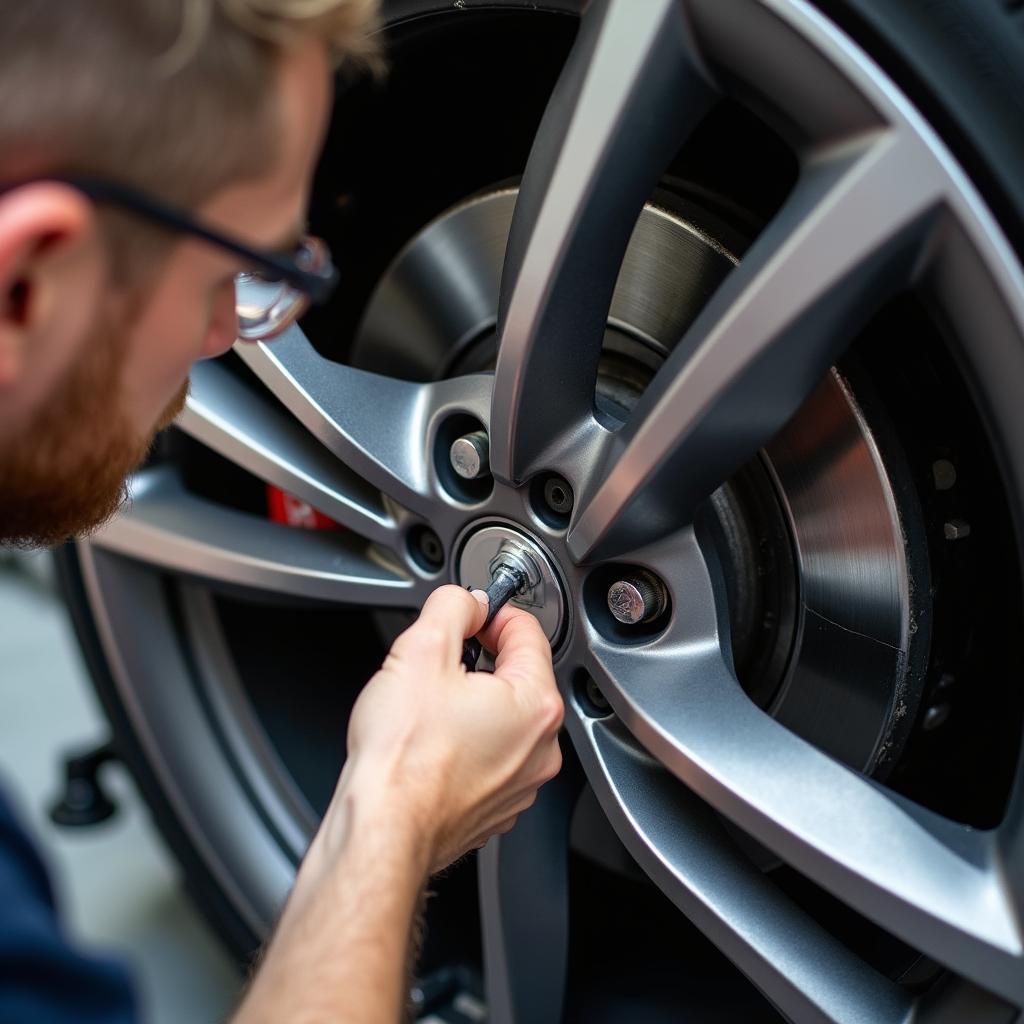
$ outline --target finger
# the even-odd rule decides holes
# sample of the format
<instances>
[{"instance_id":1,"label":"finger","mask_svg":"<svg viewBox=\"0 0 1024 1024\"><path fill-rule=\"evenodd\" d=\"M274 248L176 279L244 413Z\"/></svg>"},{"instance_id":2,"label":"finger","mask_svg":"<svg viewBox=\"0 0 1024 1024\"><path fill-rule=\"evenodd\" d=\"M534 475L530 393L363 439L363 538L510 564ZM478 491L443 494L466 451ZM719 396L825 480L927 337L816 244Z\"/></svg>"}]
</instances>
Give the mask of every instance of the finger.
<instances>
[{"instance_id":1,"label":"finger","mask_svg":"<svg viewBox=\"0 0 1024 1024\"><path fill-rule=\"evenodd\" d=\"M510 620L521 617L532 620L543 636L543 631L536 619L524 609L512 604L505 604L498 612L490 624L478 634L480 639L488 650L495 654L499 653L499 643L503 630Z\"/></svg>"},{"instance_id":2,"label":"finger","mask_svg":"<svg viewBox=\"0 0 1024 1024\"><path fill-rule=\"evenodd\" d=\"M398 637L393 646L394 654L422 659L427 666L453 667L461 657L463 641L477 632L487 616L486 594L483 601L469 592L455 585L445 585L432 592L426 600L416 621Z\"/></svg>"},{"instance_id":3,"label":"finger","mask_svg":"<svg viewBox=\"0 0 1024 1024\"><path fill-rule=\"evenodd\" d=\"M554 686L551 650L548 640L537 620L529 613L520 609L506 607L499 614L484 635L484 642L489 644L496 653L494 674L518 685L537 686L549 688Z\"/></svg>"},{"instance_id":4,"label":"finger","mask_svg":"<svg viewBox=\"0 0 1024 1024\"><path fill-rule=\"evenodd\" d=\"M471 592L452 584L439 587L429 595L420 612L417 623L446 627L460 642L480 630L487 613L487 594L483 591L475 591Z\"/></svg>"},{"instance_id":5,"label":"finger","mask_svg":"<svg viewBox=\"0 0 1024 1024\"><path fill-rule=\"evenodd\" d=\"M516 825L518 814L509 817L500 822L496 825L491 827L485 832L480 835L469 845L468 849L477 850L481 849L486 845L489 840L495 836L507 834Z\"/></svg>"},{"instance_id":6,"label":"finger","mask_svg":"<svg viewBox=\"0 0 1024 1024\"><path fill-rule=\"evenodd\" d=\"M556 777L561 770L563 763L563 756L557 738L552 744L551 748L540 770L541 773L542 785Z\"/></svg>"}]
</instances>

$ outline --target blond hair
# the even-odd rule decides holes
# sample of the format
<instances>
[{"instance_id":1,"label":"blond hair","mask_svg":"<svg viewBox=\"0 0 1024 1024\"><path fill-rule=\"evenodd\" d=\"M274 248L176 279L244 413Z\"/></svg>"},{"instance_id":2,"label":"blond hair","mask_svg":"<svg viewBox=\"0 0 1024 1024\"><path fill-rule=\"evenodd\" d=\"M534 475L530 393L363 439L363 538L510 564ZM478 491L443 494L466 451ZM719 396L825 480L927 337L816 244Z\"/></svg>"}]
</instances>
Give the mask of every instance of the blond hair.
<instances>
[{"instance_id":1,"label":"blond hair","mask_svg":"<svg viewBox=\"0 0 1024 1024\"><path fill-rule=\"evenodd\" d=\"M373 33L378 17L377 0L266 0L219 0L220 5L231 20L254 36L281 46L288 46L310 35L324 39L331 46L339 60L352 60L379 67L379 54ZM210 0L192 0L193 3L206 3Z\"/></svg>"},{"instance_id":2,"label":"blond hair","mask_svg":"<svg viewBox=\"0 0 1024 1024\"><path fill-rule=\"evenodd\" d=\"M227 184L264 173L276 155L275 75L282 53L310 38L324 41L338 59L374 66L378 60L375 39L377 0L74 0L0 0L4 28L0 35L0 176L8 181L47 173L90 174L130 184L182 205L195 206Z\"/></svg>"}]
</instances>

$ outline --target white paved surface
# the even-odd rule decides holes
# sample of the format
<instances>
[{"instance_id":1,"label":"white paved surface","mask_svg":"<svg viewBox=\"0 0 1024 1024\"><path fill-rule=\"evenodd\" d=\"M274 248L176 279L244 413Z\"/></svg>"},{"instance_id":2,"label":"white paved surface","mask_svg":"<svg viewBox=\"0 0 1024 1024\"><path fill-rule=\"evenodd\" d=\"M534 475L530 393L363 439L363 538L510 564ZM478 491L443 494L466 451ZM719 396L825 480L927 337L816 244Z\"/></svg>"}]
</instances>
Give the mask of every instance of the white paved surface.
<instances>
[{"instance_id":1,"label":"white paved surface","mask_svg":"<svg viewBox=\"0 0 1024 1024\"><path fill-rule=\"evenodd\" d=\"M15 802L45 852L70 931L84 941L123 954L135 968L147 1021L151 1024L203 1024L225 1020L241 986L239 973L181 890L177 872L133 786L121 767L112 764L103 770L108 792L118 800L119 812L105 824L81 830L57 829L45 813L56 792L60 759L65 751L85 749L105 738L105 723L89 685L63 608L43 583L8 563L0 565L0 784Z\"/></svg>"}]
</instances>

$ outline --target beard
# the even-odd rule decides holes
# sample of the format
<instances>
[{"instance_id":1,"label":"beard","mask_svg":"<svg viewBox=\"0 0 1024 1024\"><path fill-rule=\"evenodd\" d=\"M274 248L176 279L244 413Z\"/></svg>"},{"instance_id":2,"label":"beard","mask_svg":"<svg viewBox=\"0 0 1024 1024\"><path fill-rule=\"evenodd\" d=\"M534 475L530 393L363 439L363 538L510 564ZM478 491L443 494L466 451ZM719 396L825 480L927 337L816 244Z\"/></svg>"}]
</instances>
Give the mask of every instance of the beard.
<instances>
[{"instance_id":1,"label":"beard","mask_svg":"<svg viewBox=\"0 0 1024 1024\"><path fill-rule=\"evenodd\" d=\"M97 529L121 509L127 498L126 477L145 460L157 432L170 424L182 408L188 393L187 380L147 436L138 436L121 410L121 371L127 340L124 324L107 315L89 334L79 360L71 367L49 401L17 436L6 440L0 455L0 544L24 548L55 545Z\"/></svg>"}]
</instances>

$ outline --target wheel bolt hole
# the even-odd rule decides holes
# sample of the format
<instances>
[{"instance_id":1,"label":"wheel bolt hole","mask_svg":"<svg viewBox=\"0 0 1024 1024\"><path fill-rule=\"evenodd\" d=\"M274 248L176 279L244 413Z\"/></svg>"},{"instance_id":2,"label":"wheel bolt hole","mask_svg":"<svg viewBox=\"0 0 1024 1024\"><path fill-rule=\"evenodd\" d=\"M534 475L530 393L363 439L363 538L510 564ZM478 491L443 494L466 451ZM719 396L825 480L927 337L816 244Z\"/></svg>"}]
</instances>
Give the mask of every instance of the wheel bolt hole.
<instances>
[{"instance_id":1,"label":"wheel bolt hole","mask_svg":"<svg viewBox=\"0 0 1024 1024\"><path fill-rule=\"evenodd\" d=\"M419 566L429 572L437 572L443 567L445 560L445 554L443 545L440 539L432 529L426 526L418 526L409 531L408 542L410 554Z\"/></svg>"},{"instance_id":2,"label":"wheel bolt hole","mask_svg":"<svg viewBox=\"0 0 1024 1024\"><path fill-rule=\"evenodd\" d=\"M610 704L593 678L586 671L579 670L574 679L574 691L579 704L587 715L595 718L606 717L613 712Z\"/></svg>"},{"instance_id":3,"label":"wheel bolt hole","mask_svg":"<svg viewBox=\"0 0 1024 1024\"><path fill-rule=\"evenodd\" d=\"M556 529L565 529L568 525L574 502L574 494L571 486L563 477L553 474L545 474L535 479L531 485L531 501L535 514L544 522Z\"/></svg>"}]
</instances>

